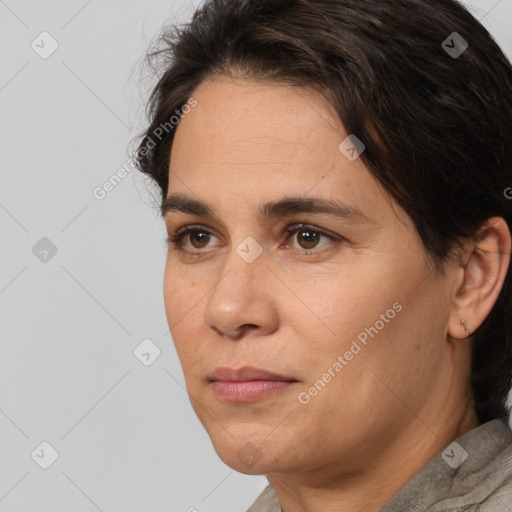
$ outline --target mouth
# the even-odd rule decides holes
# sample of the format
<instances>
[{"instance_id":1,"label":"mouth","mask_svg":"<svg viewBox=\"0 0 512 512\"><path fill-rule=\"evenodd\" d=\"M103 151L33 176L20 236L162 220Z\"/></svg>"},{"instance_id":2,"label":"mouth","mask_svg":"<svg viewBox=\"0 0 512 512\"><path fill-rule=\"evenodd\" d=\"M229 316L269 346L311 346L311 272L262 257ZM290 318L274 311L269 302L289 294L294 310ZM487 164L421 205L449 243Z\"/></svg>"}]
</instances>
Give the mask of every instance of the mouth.
<instances>
[{"instance_id":1,"label":"mouth","mask_svg":"<svg viewBox=\"0 0 512 512\"><path fill-rule=\"evenodd\" d=\"M209 382L215 395L221 400L232 403L242 403L258 401L277 392L291 387L300 381L293 378L265 370L246 366L238 369L226 367L217 368L209 378Z\"/></svg>"}]
</instances>

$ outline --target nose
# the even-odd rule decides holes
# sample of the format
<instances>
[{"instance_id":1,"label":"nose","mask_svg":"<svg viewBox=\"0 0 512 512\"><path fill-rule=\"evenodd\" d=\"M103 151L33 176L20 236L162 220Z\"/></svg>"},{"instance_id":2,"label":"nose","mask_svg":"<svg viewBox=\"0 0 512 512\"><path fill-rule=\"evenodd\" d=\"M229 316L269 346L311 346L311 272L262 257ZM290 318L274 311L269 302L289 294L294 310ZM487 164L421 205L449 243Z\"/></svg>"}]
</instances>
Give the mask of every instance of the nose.
<instances>
[{"instance_id":1,"label":"nose","mask_svg":"<svg viewBox=\"0 0 512 512\"><path fill-rule=\"evenodd\" d=\"M234 246L222 266L222 274L208 295L205 311L205 321L209 327L221 336L225 336L236 340L241 338L251 331L258 336L270 334L276 330L278 325L277 295L271 291L275 284L275 277L267 267L264 251L255 261L249 262L241 257Z\"/></svg>"}]
</instances>

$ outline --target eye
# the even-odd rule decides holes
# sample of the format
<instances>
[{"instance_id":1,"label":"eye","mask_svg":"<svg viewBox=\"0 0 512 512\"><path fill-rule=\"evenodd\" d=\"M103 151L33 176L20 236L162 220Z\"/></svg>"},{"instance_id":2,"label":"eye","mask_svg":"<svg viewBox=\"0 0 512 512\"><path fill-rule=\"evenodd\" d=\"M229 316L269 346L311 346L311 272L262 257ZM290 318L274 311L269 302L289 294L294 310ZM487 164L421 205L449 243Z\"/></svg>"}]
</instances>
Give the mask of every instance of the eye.
<instances>
[{"instance_id":1,"label":"eye","mask_svg":"<svg viewBox=\"0 0 512 512\"><path fill-rule=\"evenodd\" d=\"M182 251L187 251L200 250L205 248L213 235L210 231L200 226L195 226L185 226L177 230L175 233L171 234L167 240L168 243L174 245L178 249ZM182 242L186 235L188 236L187 240L191 243L191 248L186 248Z\"/></svg>"},{"instance_id":2,"label":"eye","mask_svg":"<svg viewBox=\"0 0 512 512\"><path fill-rule=\"evenodd\" d=\"M287 240L295 234L295 243L291 246L302 254L318 254L318 249L327 245L331 242L340 241L342 237L327 233L313 226L302 224L296 224L288 227L285 231L288 235ZM178 229L175 233L171 234L166 240L168 244L172 244L179 251L193 255L198 255L205 252L204 250L215 236L209 229L199 225L188 225ZM327 241L319 246L319 243L323 237Z\"/></svg>"},{"instance_id":3,"label":"eye","mask_svg":"<svg viewBox=\"0 0 512 512\"><path fill-rule=\"evenodd\" d=\"M313 252L312 249L317 249L326 245L331 241L333 241L338 238L312 226L301 224L297 225L291 226L286 230L290 235L294 235L294 239L299 246L295 248L302 249L302 253ZM326 239L325 243L321 245L317 245L322 238Z\"/></svg>"}]
</instances>

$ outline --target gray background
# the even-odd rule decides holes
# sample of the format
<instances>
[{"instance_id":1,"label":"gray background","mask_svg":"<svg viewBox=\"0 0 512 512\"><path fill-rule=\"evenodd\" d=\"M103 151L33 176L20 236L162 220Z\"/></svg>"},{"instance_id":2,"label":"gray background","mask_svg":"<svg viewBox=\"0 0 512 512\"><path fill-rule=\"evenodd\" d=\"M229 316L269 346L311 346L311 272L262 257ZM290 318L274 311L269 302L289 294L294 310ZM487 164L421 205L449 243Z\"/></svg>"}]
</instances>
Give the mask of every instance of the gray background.
<instances>
[{"instance_id":1,"label":"gray background","mask_svg":"<svg viewBox=\"0 0 512 512\"><path fill-rule=\"evenodd\" d=\"M135 2L81 0L36 2L0 1L0 71L1 161L0 220L2 247L0 254L0 314L1 338L0 371L0 512L177 511L221 512L245 510L267 483L264 477L239 474L222 463L193 412L183 387L184 378L167 327L163 303L162 282L166 251L164 226L154 209L155 191L130 166L128 175L100 201L92 193L128 162L128 144L144 125L143 108L148 86L139 81L139 62L156 31L169 19L186 21L197 2L152 0ZM495 36L508 55L512 57L512 0L473 1L474 13ZM152 339L150 363L147 367L132 352L143 340ZM39 465L51 462L51 450L43 445L46 440L58 453L58 458L45 470ZM154 361L156 346L162 353ZM48 57L53 44L59 47Z\"/></svg>"}]
</instances>

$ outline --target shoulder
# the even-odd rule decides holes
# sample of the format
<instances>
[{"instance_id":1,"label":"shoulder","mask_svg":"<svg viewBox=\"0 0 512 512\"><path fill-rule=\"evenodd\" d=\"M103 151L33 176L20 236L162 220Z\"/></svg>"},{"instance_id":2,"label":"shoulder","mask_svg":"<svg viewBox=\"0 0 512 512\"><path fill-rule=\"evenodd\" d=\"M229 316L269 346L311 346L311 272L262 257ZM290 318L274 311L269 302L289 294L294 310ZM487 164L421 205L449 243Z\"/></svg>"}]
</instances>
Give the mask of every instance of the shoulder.
<instances>
[{"instance_id":1,"label":"shoulder","mask_svg":"<svg viewBox=\"0 0 512 512\"><path fill-rule=\"evenodd\" d=\"M503 422L497 420L489 423L483 428L479 429L482 435L472 435L467 447L467 461L454 471L450 486L450 495L441 500L431 509L436 512L512 512L512 433L509 426Z\"/></svg>"},{"instance_id":2,"label":"shoulder","mask_svg":"<svg viewBox=\"0 0 512 512\"><path fill-rule=\"evenodd\" d=\"M509 444L492 462L487 469L487 471L481 473L479 484L485 496L475 509L475 512L512 512L512 444Z\"/></svg>"}]
</instances>

